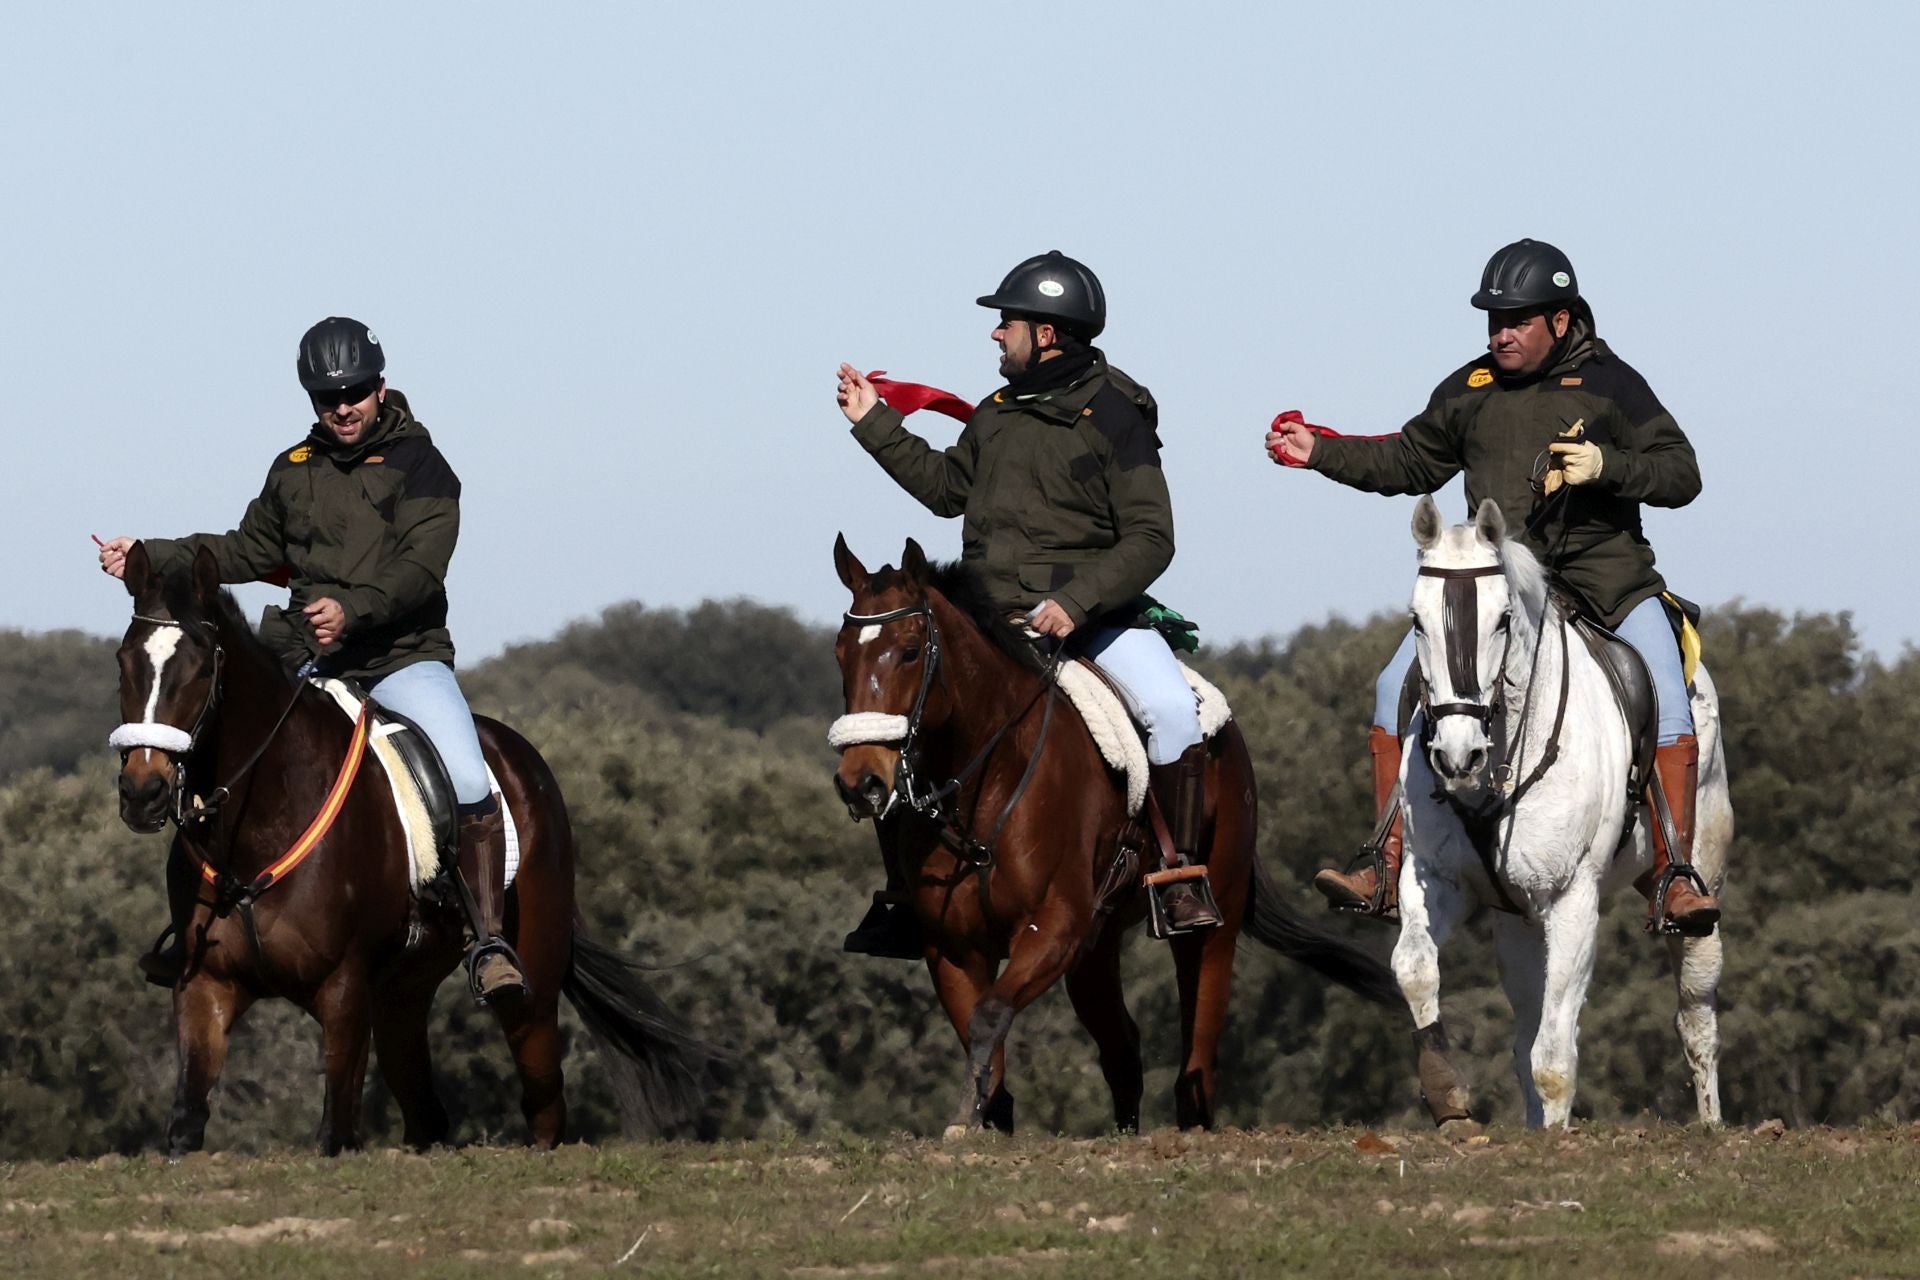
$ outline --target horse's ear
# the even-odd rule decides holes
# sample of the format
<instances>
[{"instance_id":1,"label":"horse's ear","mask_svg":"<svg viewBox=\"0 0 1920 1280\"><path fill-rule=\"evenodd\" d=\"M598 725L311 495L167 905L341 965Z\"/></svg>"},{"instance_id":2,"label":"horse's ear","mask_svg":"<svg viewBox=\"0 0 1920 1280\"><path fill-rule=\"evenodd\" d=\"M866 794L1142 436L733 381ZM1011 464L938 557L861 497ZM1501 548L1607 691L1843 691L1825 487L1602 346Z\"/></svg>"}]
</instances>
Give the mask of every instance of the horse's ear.
<instances>
[{"instance_id":1,"label":"horse's ear","mask_svg":"<svg viewBox=\"0 0 1920 1280\"><path fill-rule=\"evenodd\" d=\"M1476 534L1490 548L1498 550L1505 540L1506 526L1502 510L1492 498L1483 500L1476 512L1474 521Z\"/></svg>"},{"instance_id":2,"label":"horse's ear","mask_svg":"<svg viewBox=\"0 0 1920 1280\"><path fill-rule=\"evenodd\" d=\"M857 593L865 583L869 575L867 571L850 550L842 533L837 535L834 550L834 562L838 575L844 586Z\"/></svg>"},{"instance_id":3,"label":"horse's ear","mask_svg":"<svg viewBox=\"0 0 1920 1280\"><path fill-rule=\"evenodd\" d=\"M191 570L191 584L194 597L201 605L211 605L219 593L220 585L218 562L213 552L205 546L200 546L194 557Z\"/></svg>"},{"instance_id":4,"label":"horse's ear","mask_svg":"<svg viewBox=\"0 0 1920 1280\"><path fill-rule=\"evenodd\" d=\"M928 562L924 552L915 539L907 538L901 560L901 570L914 583L924 586L928 578Z\"/></svg>"},{"instance_id":5,"label":"horse's ear","mask_svg":"<svg viewBox=\"0 0 1920 1280\"><path fill-rule=\"evenodd\" d=\"M124 569L123 580L129 595L137 599L147 588L151 577L151 563L143 541L136 541L127 552Z\"/></svg>"},{"instance_id":6,"label":"horse's ear","mask_svg":"<svg viewBox=\"0 0 1920 1280\"><path fill-rule=\"evenodd\" d=\"M1437 506L1430 495L1423 495L1416 505L1412 522L1412 531L1415 542L1422 551L1430 550L1438 541L1442 531L1442 525Z\"/></svg>"}]
</instances>

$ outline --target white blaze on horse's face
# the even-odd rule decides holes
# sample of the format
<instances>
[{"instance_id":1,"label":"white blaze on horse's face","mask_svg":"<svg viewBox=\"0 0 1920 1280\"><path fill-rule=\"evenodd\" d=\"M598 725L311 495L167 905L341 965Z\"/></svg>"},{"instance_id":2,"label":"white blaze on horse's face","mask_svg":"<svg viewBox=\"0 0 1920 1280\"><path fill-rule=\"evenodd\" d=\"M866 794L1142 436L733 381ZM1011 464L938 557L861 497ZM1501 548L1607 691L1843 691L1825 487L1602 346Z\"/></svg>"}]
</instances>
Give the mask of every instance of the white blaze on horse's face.
<instances>
[{"instance_id":1,"label":"white blaze on horse's face","mask_svg":"<svg viewBox=\"0 0 1920 1280\"><path fill-rule=\"evenodd\" d=\"M1513 603L1498 551L1500 530L1498 519L1439 530L1437 512L1425 528L1417 515L1414 533L1422 548L1412 607L1417 657L1426 689L1424 746L1435 777L1447 792L1462 800L1479 799L1493 785L1494 718L1501 715L1502 673L1508 653Z\"/></svg>"}]
</instances>

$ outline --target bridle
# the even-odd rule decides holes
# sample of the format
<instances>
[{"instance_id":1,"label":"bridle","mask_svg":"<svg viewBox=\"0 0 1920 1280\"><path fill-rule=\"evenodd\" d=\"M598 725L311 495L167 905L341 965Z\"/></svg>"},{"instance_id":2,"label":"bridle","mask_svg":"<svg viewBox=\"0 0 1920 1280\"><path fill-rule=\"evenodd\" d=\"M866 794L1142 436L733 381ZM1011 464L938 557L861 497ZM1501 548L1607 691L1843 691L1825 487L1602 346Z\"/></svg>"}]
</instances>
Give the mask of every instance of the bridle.
<instances>
[{"instance_id":1,"label":"bridle","mask_svg":"<svg viewBox=\"0 0 1920 1280\"><path fill-rule=\"evenodd\" d=\"M928 698L938 674L942 649L938 624L931 600L924 599L915 604L880 613L864 614L849 611L843 615L843 626L882 626L911 617L924 617L928 626L921 678L902 735L864 739L870 741L898 741L899 759L894 772L894 783L878 818L887 818L899 803L936 825L945 843L982 869L991 863L994 843L1034 775L1049 730L1058 689L1057 674L1063 651L1056 648L1043 672L1041 688L987 739L971 760L950 779L937 785L926 775L920 740ZM1044 707L1040 735L1023 774L984 839L975 838L967 824L949 803L984 764L1012 728L1044 697ZM859 737L840 739L835 745L852 745Z\"/></svg>"},{"instance_id":2,"label":"bridle","mask_svg":"<svg viewBox=\"0 0 1920 1280\"><path fill-rule=\"evenodd\" d=\"M1438 719L1460 714L1479 721L1490 735L1487 762L1490 802L1472 809L1437 784L1433 797L1448 803L1458 815L1485 870L1501 909L1524 918L1527 913L1510 897L1496 864L1505 865L1513 831L1511 822L1496 858L1495 828L1556 762L1570 694L1571 655L1567 649L1567 614L1549 598L1544 608L1557 618L1562 653L1560 685L1553 724L1537 764L1523 780L1515 782L1515 761L1523 754L1534 708L1535 678L1545 633L1536 639L1522 706L1510 734L1505 713L1512 636L1510 623L1489 701L1429 704L1423 687L1421 706L1421 747L1429 752ZM1478 677L1478 580L1504 574L1504 566L1496 565L1454 569L1420 566L1418 576L1443 579L1443 632L1450 684L1456 692L1481 689Z\"/></svg>"},{"instance_id":3,"label":"bridle","mask_svg":"<svg viewBox=\"0 0 1920 1280\"><path fill-rule=\"evenodd\" d=\"M1422 748L1429 748L1439 719L1458 714L1480 722L1490 738L1488 761L1493 802L1473 815L1484 819L1516 804L1556 760L1570 692L1570 662L1565 654L1567 614L1549 600L1547 608L1557 620L1564 655L1555 717L1540 760L1526 778L1516 784L1514 772L1520 749L1509 750L1510 741L1524 748L1526 732L1534 711L1534 680L1545 636L1536 641L1528 677L1526 698L1509 733L1504 692L1510 681L1508 670L1513 640L1510 625L1488 701L1429 703L1422 689ZM1482 688L1478 671L1478 579L1505 574L1502 564L1456 569L1420 566L1418 576L1443 579L1443 631L1449 680L1456 694ZM1462 807L1449 792L1444 796L1458 808Z\"/></svg>"},{"instance_id":4,"label":"bridle","mask_svg":"<svg viewBox=\"0 0 1920 1280\"><path fill-rule=\"evenodd\" d=\"M216 634L212 639L212 671L210 691L190 730L182 731L175 726L151 722L130 722L117 727L108 743L120 751L123 763L129 751L142 748L161 751L174 758L176 774L169 816L182 831L214 819L231 791L261 758L288 718L304 684L304 678L296 678L292 695L271 729L245 762L204 796L196 794L188 783L190 763L208 722L224 693L225 651ZM136 614L133 620L154 626L185 631L187 626L179 620ZM199 625L215 630L212 621L200 620ZM158 682L162 672L155 670L154 679Z\"/></svg>"}]
</instances>

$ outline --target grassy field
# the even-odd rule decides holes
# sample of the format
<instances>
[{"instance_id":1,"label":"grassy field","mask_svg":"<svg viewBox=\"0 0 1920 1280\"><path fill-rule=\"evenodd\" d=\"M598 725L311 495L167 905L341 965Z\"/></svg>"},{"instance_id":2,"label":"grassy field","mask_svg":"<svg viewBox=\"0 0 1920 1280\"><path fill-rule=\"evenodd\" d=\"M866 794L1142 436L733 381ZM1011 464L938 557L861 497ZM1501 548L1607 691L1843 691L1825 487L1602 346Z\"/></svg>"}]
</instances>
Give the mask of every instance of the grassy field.
<instances>
[{"instance_id":1,"label":"grassy field","mask_svg":"<svg viewBox=\"0 0 1920 1280\"><path fill-rule=\"evenodd\" d=\"M1499 1130L1452 1141L1431 1133L1240 1131L1078 1141L1040 1138L573 1147L548 1155L485 1147L422 1156L386 1150L348 1158L196 1156L173 1166L157 1157L0 1166L0 1271L8 1275L325 1277L586 1275L842 1277L1391 1275L1920 1276L1920 1129L1790 1131L1768 1127L1711 1135L1666 1127L1535 1134Z\"/></svg>"}]
</instances>

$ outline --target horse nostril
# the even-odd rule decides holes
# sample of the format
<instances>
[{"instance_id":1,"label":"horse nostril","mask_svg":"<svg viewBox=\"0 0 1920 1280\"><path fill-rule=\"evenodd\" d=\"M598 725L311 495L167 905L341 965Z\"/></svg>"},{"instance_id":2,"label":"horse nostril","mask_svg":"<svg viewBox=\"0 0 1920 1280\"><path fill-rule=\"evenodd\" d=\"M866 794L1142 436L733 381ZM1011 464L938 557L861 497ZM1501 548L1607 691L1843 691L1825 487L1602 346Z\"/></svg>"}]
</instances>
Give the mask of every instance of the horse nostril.
<instances>
[{"instance_id":1,"label":"horse nostril","mask_svg":"<svg viewBox=\"0 0 1920 1280\"><path fill-rule=\"evenodd\" d=\"M1476 748L1470 753L1468 758L1466 772L1470 774L1479 772L1483 767L1486 761L1486 753L1484 749Z\"/></svg>"}]
</instances>

